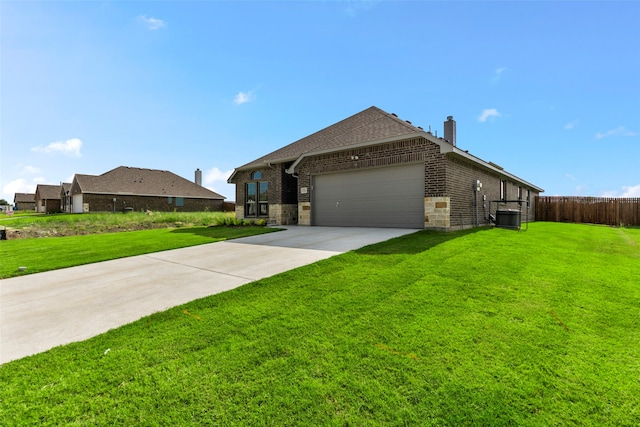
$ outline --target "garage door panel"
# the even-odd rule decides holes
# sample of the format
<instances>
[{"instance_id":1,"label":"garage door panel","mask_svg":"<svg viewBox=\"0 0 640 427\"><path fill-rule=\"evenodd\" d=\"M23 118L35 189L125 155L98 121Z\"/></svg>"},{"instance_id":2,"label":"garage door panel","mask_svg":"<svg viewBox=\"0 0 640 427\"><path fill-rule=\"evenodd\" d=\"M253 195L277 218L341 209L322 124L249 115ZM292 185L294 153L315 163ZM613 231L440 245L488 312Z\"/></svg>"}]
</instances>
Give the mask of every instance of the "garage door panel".
<instances>
[{"instance_id":1,"label":"garage door panel","mask_svg":"<svg viewBox=\"0 0 640 427\"><path fill-rule=\"evenodd\" d=\"M315 225L423 228L424 222L424 173L422 164L411 165L314 176L312 207Z\"/></svg>"}]
</instances>

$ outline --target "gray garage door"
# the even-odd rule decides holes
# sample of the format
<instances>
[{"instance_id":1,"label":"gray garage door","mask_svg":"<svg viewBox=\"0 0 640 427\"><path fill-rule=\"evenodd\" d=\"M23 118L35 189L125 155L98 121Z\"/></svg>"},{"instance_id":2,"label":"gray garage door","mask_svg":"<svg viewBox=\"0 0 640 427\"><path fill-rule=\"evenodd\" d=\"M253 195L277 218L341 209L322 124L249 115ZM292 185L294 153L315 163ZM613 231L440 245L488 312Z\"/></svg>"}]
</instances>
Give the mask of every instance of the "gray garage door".
<instances>
[{"instance_id":1,"label":"gray garage door","mask_svg":"<svg viewBox=\"0 0 640 427\"><path fill-rule=\"evenodd\" d=\"M410 165L313 176L312 212L314 225L331 226L391 227L404 228L424 228L424 167L422 163Z\"/></svg>"}]
</instances>

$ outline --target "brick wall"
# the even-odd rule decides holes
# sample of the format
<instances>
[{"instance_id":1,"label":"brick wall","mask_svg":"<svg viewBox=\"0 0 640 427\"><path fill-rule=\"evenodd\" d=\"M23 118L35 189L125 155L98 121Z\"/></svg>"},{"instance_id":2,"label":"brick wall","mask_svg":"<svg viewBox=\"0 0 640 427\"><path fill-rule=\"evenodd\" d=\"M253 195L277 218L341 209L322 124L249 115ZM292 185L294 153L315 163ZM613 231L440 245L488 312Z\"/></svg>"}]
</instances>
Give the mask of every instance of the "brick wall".
<instances>
[{"instance_id":1,"label":"brick wall","mask_svg":"<svg viewBox=\"0 0 640 427\"><path fill-rule=\"evenodd\" d=\"M288 224L295 223L297 218L297 182L296 178L285 172L290 163L286 164L278 164L262 168L245 171L238 171L235 178L236 188L236 206L235 210L237 219L245 219L244 206L246 198L246 182L257 182L251 179L252 174L257 171L262 172L262 177L259 181L267 181L269 185L267 194L269 203L269 222L280 224Z\"/></svg>"},{"instance_id":2,"label":"brick wall","mask_svg":"<svg viewBox=\"0 0 640 427\"><path fill-rule=\"evenodd\" d=\"M300 187L306 187L310 189L311 184L310 177L317 174L397 165L419 162L425 162L425 196L443 196L445 191L444 166L445 157L439 153L439 146L423 138L415 138L395 142L325 154L304 159L299 166L298 177L298 183ZM298 202L310 202L310 191L305 194L298 194Z\"/></svg>"},{"instance_id":3,"label":"brick wall","mask_svg":"<svg viewBox=\"0 0 640 427\"><path fill-rule=\"evenodd\" d=\"M176 197L172 198L171 204L167 196L147 196L125 195L113 195L83 194L83 204L89 203L89 212L114 212L114 206L113 198L116 198L115 207L115 212L121 212L126 208L130 208L136 211L143 211L182 212L219 211L223 210L223 200L183 198L183 206L176 206Z\"/></svg>"},{"instance_id":4,"label":"brick wall","mask_svg":"<svg viewBox=\"0 0 640 427\"><path fill-rule=\"evenodd\" d=\"M483 186L477 194L478 225L484 225L488 224L487 218L490 212L495 213L496 208L513 209L519 209L522 213L522 221L526 220L526 203L527 191L531 191L531 205L529 209L529 221L535 220L533 200L535 192L527 187L522 186L522 195L523 203L521 207L518 203L493 203L500 199L500 180L506 180L506 200L514 200L518 199L518 188L522 184L515 183L503 175L483 169L469 162L458 158L448 157L446 170L447 192L451 198L451 228L465 228L474 226L476 212L473 187L478 178ZM482 199L486 195L486 201Z\"/></svg>"},{"instance_id":5,"label":"brick wall","mask_svg":"<svg viewBox=\"0 0 640 427\"><path fill-rule=\"evenodd\" d=\"M450 215L449 222L451 228L462 228L474 226L476 220L473 185L478 178L484 186L478 194L477 203L478 221L480 225L487 224L486 219L489 213L489 201L500 199L500 181L505 178L500 174L485 170L466 160L440 153L440 146L424 138L413 138L400 141L324 154L305 158L298 166L297 179L285 171L290 164L262 168L263 180L269 180L270 221L280 224L289 223L291 217L295 216L300 225L311 223L311 176L318 174L423 162L425 169L425 206L432 204L447 202L447 209ZM236 216L242 219L244 214L245 184L250 178L252 171L237 171L236 178ZM518 184L507 181L507 198L516 199ZM502 208L519 208L518 204L502 204ZM533 220L534 205L529 207L529 219ZM522 220L525 220L526 202L522 207ZM526 200L526 192L531 190L523 188L523 199ZM536 194L532 190L531 197L532 204ZM307 192L303 193L299 189L307 187ZM495 202L491 207L494 213L496 206ZM445 223L439 219L438 224ZM482 199L486 194L486 202Z\"/></svg>"}]
</instances>

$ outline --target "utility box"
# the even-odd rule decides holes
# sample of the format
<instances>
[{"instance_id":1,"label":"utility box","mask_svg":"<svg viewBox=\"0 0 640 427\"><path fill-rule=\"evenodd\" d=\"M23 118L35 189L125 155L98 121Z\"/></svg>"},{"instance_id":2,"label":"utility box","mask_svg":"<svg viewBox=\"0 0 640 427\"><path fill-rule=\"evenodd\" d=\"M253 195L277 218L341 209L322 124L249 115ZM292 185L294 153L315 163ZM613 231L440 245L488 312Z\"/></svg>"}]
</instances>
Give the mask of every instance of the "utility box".
<instances>
[{"instance_id":1,"label":"utility box","mask_svg":"<svg viewBox=\"0 0 640 427\"><path fill-rule=\"evenodd\" d=\"M505 209L501 210L496 210L496 219L495 223L497 227L519 230L521 227L521 212L516 209Z\"/></svg>"}]
</instances>

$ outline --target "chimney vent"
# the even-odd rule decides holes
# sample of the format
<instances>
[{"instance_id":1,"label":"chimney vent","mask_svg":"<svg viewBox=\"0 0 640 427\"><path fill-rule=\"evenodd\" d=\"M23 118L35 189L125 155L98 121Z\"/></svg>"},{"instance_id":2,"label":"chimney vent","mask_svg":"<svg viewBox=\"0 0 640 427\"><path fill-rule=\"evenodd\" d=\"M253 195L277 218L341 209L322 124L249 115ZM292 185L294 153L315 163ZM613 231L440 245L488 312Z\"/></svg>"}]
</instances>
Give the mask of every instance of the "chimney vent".
<instances>
[{"instance_id":1,"label":"chimney vent","mask_svg":"<svg viewBox=\"0 0 640 427\"><path fill-rule=\"evenodd\" d=\"M202 172L198 167L195 172L195 183L200 186L202 186Z\"/></svg>"},{"instance_id":2,"label":"chimney vent","mask_svg":"<svg viewBox=\"0 0 640 427\"><path fill-rule=\"evenodd\" d=\"M454 146L456 146L456 123L454 119L453 121L453 116L448 116L446 121L444 123L444 139L451 143Z\"/></svg>"}]
</instances>

